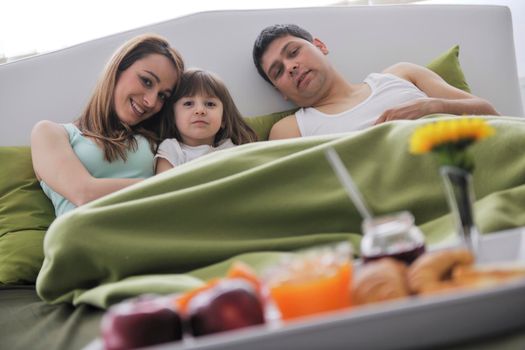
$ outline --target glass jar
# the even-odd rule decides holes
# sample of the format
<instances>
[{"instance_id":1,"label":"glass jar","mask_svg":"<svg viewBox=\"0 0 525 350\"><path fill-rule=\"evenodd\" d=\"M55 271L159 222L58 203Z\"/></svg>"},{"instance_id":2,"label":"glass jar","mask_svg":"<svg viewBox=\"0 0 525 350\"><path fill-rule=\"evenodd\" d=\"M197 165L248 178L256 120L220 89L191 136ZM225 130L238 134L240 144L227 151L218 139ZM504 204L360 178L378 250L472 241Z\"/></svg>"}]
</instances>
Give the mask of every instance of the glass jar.
<instances>
[{"instance_id":1,"label":"glass jar","mask_svg":"<svg viewBox=\"0 0 525 350\"><path fill-rule=\"evenodd\" d=\"M301 251L293 255L284 258L278 263L266 271L264 278L265 284L268 288L271 299L277 308L282 320L287 320L351 307L352 257L352 248L348 242L341 242L336 244L315 247Z\"/></svg>"},{"instance_id":2,"label":"glass jar","mask_svg":"<svg viewBox=\"0 0 525 350\"><path fill-rule=\"evenodd\" d=\"M414 216L406 210L399 213L367 219L364 220L362 226L364 236L361 241L361 257L365 263L379 258L388 257L394 258L408 264L412 263L416 258L425 252L425 245L424 236L418 227L414 225Z\"/></svg>"}]
</instances>

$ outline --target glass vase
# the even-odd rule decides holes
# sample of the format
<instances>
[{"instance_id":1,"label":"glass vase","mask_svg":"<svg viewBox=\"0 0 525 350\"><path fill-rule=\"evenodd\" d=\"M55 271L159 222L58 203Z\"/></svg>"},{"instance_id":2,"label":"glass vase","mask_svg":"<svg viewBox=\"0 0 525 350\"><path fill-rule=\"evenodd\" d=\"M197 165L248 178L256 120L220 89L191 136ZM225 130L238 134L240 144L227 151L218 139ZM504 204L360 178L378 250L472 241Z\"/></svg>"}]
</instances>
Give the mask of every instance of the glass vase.
<instances>
[{"instance_id":1,"label":"glass vase","mask_svg":"<svg viewBox=\"0 0 525 350\"><path fill-rule=\"evenodd\" d=\"M463 169L452 166L441 166L440 173L443 179L446 191L447 200L453 217L458 235L461 243L469 249L476 257L479 249L479 245L480 235L475 223L474 218L473 204L475 199L472 181L472 175Z\"/></svg>"}]
</instances>

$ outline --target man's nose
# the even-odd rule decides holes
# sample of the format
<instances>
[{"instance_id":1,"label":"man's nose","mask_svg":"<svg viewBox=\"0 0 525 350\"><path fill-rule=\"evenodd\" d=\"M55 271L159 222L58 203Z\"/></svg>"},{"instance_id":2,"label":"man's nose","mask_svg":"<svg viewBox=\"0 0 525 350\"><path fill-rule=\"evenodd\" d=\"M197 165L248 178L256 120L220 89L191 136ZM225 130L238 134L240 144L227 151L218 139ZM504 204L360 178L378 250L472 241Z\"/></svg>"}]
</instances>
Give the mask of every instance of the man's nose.
<instances>
[{"instance_id":1,"label":"man's nose","mask_svg":"<svg viewBox=\"0 0 525 350\"><path fill-rule=\"evenodd\" d=\"M294 63L291 63L288 68L288 73L289 71L290 76L293 76L292 77L296 75L298 71L298 64Z\"/></svg>"}]
</instances>

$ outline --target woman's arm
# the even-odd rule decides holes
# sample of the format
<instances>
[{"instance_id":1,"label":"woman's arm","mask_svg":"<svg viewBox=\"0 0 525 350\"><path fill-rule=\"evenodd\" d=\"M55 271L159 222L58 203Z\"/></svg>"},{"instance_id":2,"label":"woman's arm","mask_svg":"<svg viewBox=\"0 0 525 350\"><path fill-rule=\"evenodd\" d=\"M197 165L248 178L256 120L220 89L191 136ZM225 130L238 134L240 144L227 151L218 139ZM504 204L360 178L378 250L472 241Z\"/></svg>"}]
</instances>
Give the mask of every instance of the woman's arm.
<instances>
[{"instance_id":1,"label":"woman's arm","mask_svg":"<svg viewBox=\"0 0 525 350\"><path fill-rule=\"evenodd\" d=\"M385 73L391 73L411 82L415 85L429 97L427 98L418 99L400 105L385 111L381 117L376 121L376 124L389 120L402 119L417 119L425 115L436 113L443 113L459 115L469 114L474 115L499 115L492 105L487 101L481 98L454 87L445 82L441 77L432 71L424 67L409 63L399 63L385 70Z\"/></svg>"},{"instance_id":2,"label":"woman's arm","mask_svg":"<svg viewBox=\"0 0 525 350\"><path fill-rule=\"evenodd\" d=\"M163 158L157 158L156 165L155 170L156 168L156 174L166 171L173 168L173 165L167 160Z\"/></svg>"},{"instance_id":3,"label":"woman's arm","mask_svg":"<svg viewBox=\"0 0 525 350\"><path fill-rule=\"evenodd\" d=\"M31 135L31 150L33 166L36 175L55 191L77 206L87 203L93 200L131 185L142 180L138 178L131 179L95 178L87 171L74 152L69 142L68 132L60 125L49 121L41 121L34 126Z\"/></svg>"}]
</instances>

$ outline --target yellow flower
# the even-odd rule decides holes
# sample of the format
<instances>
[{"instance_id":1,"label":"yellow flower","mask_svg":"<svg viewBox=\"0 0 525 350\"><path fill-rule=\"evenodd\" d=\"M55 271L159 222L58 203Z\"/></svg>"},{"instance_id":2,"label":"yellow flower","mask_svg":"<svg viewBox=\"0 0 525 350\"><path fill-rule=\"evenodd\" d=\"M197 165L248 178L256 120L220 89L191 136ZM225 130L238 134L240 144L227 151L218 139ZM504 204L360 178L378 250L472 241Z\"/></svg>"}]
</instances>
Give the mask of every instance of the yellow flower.
<instances>
[{"instance_id":1,"label":"yellow flower","mask_svg":"<svg viewBox=\"0 0 525 350\"><path fill-rule=\"evenodd\" d=\"M422 154L432 152L437 154L442 165L456 166L470 172L474 169L474 163L472 158L467 152L467 148L473 143L494 134L495 130L482 119L478 118L466 118L466 117L440 121L422 126L415 130L410 140L410 152L414 154Z\"/></svg>"},{"instance_id":2,"label":"yellow flower","mask_svg":"<svg viewBox=\"0 0 525 350\"><path fill-rule=\"evenodd\" d=\"M477 118L457 118L455 119L445 120L425 125L415 130L410 140L410 152L414 154L421 154L430 152L441 146L455 146L462 149L466 147L472 143L494 134L494 130L491 126L487 124L485 120Z\"/></svg>"}]
</instances>

